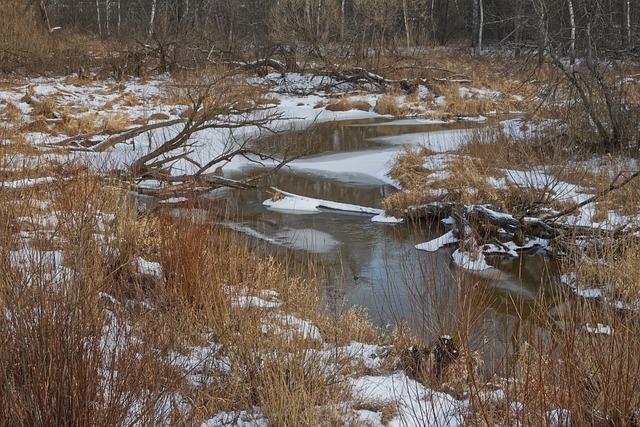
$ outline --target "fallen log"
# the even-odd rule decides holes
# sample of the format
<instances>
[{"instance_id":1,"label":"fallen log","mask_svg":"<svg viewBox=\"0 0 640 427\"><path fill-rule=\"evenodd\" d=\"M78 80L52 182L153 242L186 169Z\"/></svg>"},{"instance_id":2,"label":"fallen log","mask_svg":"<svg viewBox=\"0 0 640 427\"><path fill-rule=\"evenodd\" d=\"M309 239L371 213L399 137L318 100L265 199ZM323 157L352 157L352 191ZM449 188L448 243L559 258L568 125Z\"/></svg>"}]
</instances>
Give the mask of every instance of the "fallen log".
<instances>
[{"instance_id":1,"label":"fallen log","mask_svg":"<svg viewBox=\"0 0 640 427\"><path fill-rule=\"evenodd\" d=\"M510 214L495 211L484 205L461 205L436 203L407 208L400 213L396 211L394 215L407 221L426 220L432 221L450 218L449 222L454 236L461 240L471 237L481 245L489 243L503 242L507 240L513 241L517 246L525 246L527 240L540 239L557 242L559 246L566 246L567 242L582 238L590 238L607 236L617 238L629 235L634 231L623 225L614 230L603 230L598 227L583 226L568 223L558 222L555 215L539 218L528 217L516 218Z\"/></svg>"},{"instance_id":2,"label":"fallen log","mask_svg":"<svg viewBox=\"0 0 640 427\"><path fill-rule=\"evenodd\" d=\"M246 70L257 71L263 71L264 69L271 68L280 73L284 73L288 71L287 66L283 63L274 59L265 58L267 59L259 59L255 61L239 62L228 62L227 65L234 65L242 68Z\"/></svg>"},{"instance_id":3,"label":"fallen log","mask_svg":"<svg viewBox=\"0 0 640 427\"><path fill-rule=\"evenodd\" d=\"M452 216L453 209L453 205L449 203L432 203L416 206L411 206L404 209L395 209L389 212L392 216L405 219L407 222L411 222L423 220L438 220Z\"/></svg>"},{"instance_id":4,"label":"fallen log","mask_svg":"<svg viewBox=\"0 0 640 427\"><path fill-rule=\"evenodd\" d=\"M361 67L354 67L348 70L331 70L325 73L332 77L345 82L358 83L373 83L382 86L391 86L396 85L406 92L412 92L415 86L406 79L397 79L399 80L388 79L376 73L370 71Z\"/></svg>"}]
</instances>

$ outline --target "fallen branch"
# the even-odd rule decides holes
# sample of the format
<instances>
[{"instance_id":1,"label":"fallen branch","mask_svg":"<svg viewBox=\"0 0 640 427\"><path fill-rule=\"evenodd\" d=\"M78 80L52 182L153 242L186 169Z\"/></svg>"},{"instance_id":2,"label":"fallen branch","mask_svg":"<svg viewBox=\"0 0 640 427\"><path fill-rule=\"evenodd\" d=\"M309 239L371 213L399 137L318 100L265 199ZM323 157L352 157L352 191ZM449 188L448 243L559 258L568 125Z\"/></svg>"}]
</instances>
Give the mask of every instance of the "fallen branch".
<instances>
[{"instance_id":1,"label":"fallen branch","mask_svg":"<svg viewBox=\"0 0 640 427\"><path fill-rule=\"evenodd\" d=\"M242 68L246 70L257 71L268 67L272 68L278 72L283 73L288 72L287 68L285 64L279 61L272 59L261 59L254 61L245 62L233 61L226 62L225 64L237 66Z\"/></svg>"},{"instance_id":2,"label":"fallen branch","mask_svg":"<svg viewBox=\"0 0 640 427\"><path fill-rule=\"evenodd\" d=\"M403 90L407 92L411 92L414 86L408 80L404 79L395 80L389 79L360 67L355 67L351 69L343 71L337 70L330 71L328 74L333 77L348 82L365 82L378 84L382 86L393 85L398 85Z\"/></svg>"},{"instance_id":3,"label":"fallen branch","mask_svg":"<svg viewBox=\"0 0 640 427\"><path fill-rule=\"evenodd\" d=\"M143 125L129 130L105 139L92 147L92 150L98 152L103 152L117 144L125 142L139 135L156 129L167 127L187 122L185 119L172 119L174 120L163 121L151 124Z\"/></svg>"},{"instance_id":4,"label":"fallen branch","mask_svg":"<svg viewBox=\"0 0 640 427\"><path fill-rule=\"evenodd\" d=\"M220 187L226 187L238 189L247 189L256 188L256 185L211 174L201 175L197 176L189 175L172 176L158 172L151 172L145 177L155 179L168 185L157 188L151 188L137 187L133 190L138 193L159 198L190 196L200 193L205 193Z\"/></svg>"}]
</instances>

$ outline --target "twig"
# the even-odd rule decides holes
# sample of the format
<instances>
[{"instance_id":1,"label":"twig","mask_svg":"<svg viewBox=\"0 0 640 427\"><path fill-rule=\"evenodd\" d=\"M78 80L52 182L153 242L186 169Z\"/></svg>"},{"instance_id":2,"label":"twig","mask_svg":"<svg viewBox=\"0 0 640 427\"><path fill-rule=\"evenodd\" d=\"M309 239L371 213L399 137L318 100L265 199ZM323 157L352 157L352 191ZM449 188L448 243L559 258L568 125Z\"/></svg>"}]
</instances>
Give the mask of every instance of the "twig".
<instances>
[{"instance_id":1,"label":"twig","mask_svg":"<svg viewBox=\"0 0 640 427\"><path fill-rule=\"evenodd\" d=\"M640 170L638 170L624 180L620 183L616 185L615 183L622 174L622 171L617 175L609 186L609 187L603 190L591 197L566 209L557 213L548 215L542 218L542 221L552 221L571 213L577 210L586 205L591 203L607 194L620 188L624 186L640 175Z\"/></svg>"}]
</instances>

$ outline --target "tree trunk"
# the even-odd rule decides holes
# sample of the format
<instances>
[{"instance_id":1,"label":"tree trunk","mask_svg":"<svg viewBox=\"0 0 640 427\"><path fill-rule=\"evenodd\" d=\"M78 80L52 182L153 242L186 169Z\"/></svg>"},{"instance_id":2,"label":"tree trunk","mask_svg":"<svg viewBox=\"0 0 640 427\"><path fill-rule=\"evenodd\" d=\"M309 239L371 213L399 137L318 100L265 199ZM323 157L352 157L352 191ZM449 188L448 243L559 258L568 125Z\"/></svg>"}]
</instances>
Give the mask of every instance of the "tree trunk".
<instances>
[{"instance_id":1,"label":"tree trunk","mask_svg":"<svg viewBox=\"0 0 640 427\"><path fill-rule=\"evenodd\" d=\"M52 27L51 27L46 6L44 0L40 0L39 3L39 8L42 19L46 28L48 32L52 33Z\"/></svg>"},{"instance_id":2,"label":"tree trunk","mask_svg":"<svg viewBox=\"0 0 640 427\"><path fill-rule=\"evenodd\" d=\"M408 18L408 13L407 0L403 0L403 15L404 27L406 39L406 47L409 48L411 43L410 42L410 36Z\"/></svg>"},{"instance_id":3,"label":"tree trunk","mask_svg":"<svg viewBox=\"0 0 640 427\"><path fill-rule=\"evenodd\" d=\"M316 13L316 36L319 37L321 33L321 18L322 12L321 14L322 8L322 0L318 0L317 4Z\"/></svg>"},{"instance_id":4,"label":"tree trunk","mask_svg":"<svg viewBox=\"0 0 640 427\"><path fill-rule=\"evenodd\" d=\"M519 57L521 53L521 48L522 38L524 23L524 8L522 0L516 0L516 15L518 18L515 23L516 27L514 31L515 35L515 51L514 53L515 57Z\"/></svg>"},{"instance_id":5,"label":"tree trunk","mask_svg":"<svg viewBox=\"0 0 640 427\"><path fill-rule=\"evenodd\" d=\"M479 0L478 7L479 5L479 18L478 39L478 53L480 54L482 53L483 39L484 14L483 0Z\"/></svg>"},{"instance_id":6,"label":"tree trunk","mask_svg":"<svg viewBox=\"0 0 640 427\"><path fill-rule=\"evenodd\" d=\"M310 0L305 0L305 15L308 27L308 28L312 28L311 8Z\"/></svg>"},{"instance_id":7,"label":"tree trunk","mask_svg":"<svg viewBox=\"0 0 640 427\"><path fill-rule=\"evenodd\" d=\"M345 25L345 6L346 0L341 0L341 32L340 37L341 41L344 41Z\"/></svg>"},{"instance_id":8,"label":"tree trunk","mask_svg":"<svg viewBox=\"0 0 640 427\"><path fill-rule=\"evenodd\" d=\"M111 9L111 0L106 0L105 3L105 32L108 37L110 34L110 29Z\"/></svg>"},{"instance_id":9,"label":"tree trunk","mask_svg":"<svg viewBox=\"0 0 640 427\"><path fill-rule=\"evenodd\" d=\"M631 4L630 0L626 0L625 8L626 26L626 34L627 48L631 48L633 44L633 42L631 36Z\"/></svg>"},{"instance_id":10,"label":"tree trunk","mask_svg":"<svg viewBox=\"0 0 640 427\"><path fill-rule=\"evenodd\" d=\"M97 0L95 1L96 13L97 23L98 31L98 35L101 36L102 36L102 29L101 16L100 9L99 0Z\"/></svg>"},{"instance_id":11,"label":"tree trunk","mask_svg":"<svg viewBox=\"0 0 640 427\"><path fill-rule=\"evenodd\" d=\"M570 63L573 65L575 62L575 49L576 33L575 12L574 14L573 0L567 0L569 12L569 17L571 29L570 36L570 44L569 49Z\"/></svg>"},{"instance_id":12,"label":"tree trunk","mask_svg":"<svg viewBox=\"0 0 640 427\"><path fill-rule=\"evenodd\" d=\"M449 4L449 0L445 0L444 5L444 17L442 21L441 35L441 39L440 41L443 46L446 42L447 38L448 24Z\"/></svg>"},{"instance_id":13,"label":"tree trunk","mask_svg":"<svg viewBox=\"0 0 640 427\"><path fill-rule=\"evenodd\" d=\"M157 0L152 0L151 10L149 22L148 37L149 38L151 38L153 34L156 12L157 4Z\"/></svg>"},{"instance_id":14,"label":"tree trunk","mask_svg":"<svg viewBox=\"0 0 640 427\"><path fill-rule=\"evenodd\" d=\"M544 63L545 57L545 52L549 47L549 28L548 15L546 10L546 6L543 1L539 0L534 4L539 7L538 16L539 14L539 19L540 43L538 55L538 62L540 66Z\"/></svg>"},{"instance_id":15,"label":"tree trunk","mask_svg":"<svg viewBox=\"0 0 640 427\"><path fill-rule=\"evenodd\" d=\"M471 46L474 54L477 54L477 38L479 31L478 32L479 22L479 5L478 0L473 0L472 5L472 23Z\"/></svg>"},{"instance_id":16,"label":"tree trunk","mask_svg":"<svg viewBox=\"0 0 640 427\"><path fill-rule=\"evenodd\" d=\"M431 29L431 36L432 40L436 40L435 22L435 18L434 14L435 8L435 0L431 0L430 8L430 12L429 17L430 15L430 20L429 24Z\"/></svg>"}]
</instances>

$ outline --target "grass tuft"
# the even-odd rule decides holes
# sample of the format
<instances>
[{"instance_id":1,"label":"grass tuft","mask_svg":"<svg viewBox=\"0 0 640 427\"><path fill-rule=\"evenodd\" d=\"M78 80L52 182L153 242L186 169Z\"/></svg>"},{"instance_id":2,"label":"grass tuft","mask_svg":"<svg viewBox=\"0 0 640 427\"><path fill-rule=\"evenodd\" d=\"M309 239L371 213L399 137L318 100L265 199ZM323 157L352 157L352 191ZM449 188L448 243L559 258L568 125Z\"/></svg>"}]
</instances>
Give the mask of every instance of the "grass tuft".
<instances>
[{"instance_id":1,"label":"grass tuft","mask_svg":"<svg viewBox=\"0 0 640 427\"><path fill-rule=\"evenodd\" d=\"M355 110L368 111L371 109L371 105L367 101L363 100L352 99L347 97L342 97L338 99L331 99L324 109L331 111L346 111Z\"/></svg>"}]
</instances>

